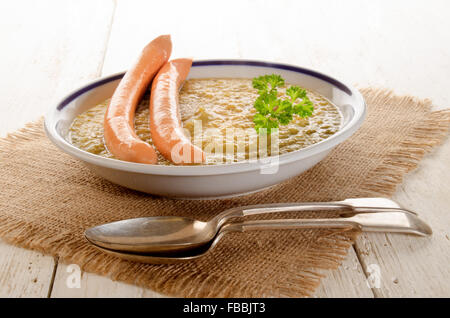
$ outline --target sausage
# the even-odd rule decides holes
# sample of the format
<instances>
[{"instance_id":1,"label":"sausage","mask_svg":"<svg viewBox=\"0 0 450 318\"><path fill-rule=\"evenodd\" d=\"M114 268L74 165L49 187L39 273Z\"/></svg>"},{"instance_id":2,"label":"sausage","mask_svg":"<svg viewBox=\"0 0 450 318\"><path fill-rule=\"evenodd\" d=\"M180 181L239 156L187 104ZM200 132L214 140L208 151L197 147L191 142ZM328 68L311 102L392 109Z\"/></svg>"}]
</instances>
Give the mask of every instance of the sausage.
<instances>
[{"instance_id":1,"label":"sausage","mask_svg":"<svg viewBox=\"0 0 450 318\"><path fill-rule=\"evenodd\" d=\"M149 144L139 139L134 130L134 120L136 107L143 96L151 81L160 68L167 62L170 56L172 47L171 40L169 35L164 35L158 37L149 43L144 49L136 62L125 74L115 91L107 108L104 119L104 140L107 148L117 159L133 162L151 164L157 163L157 155L153 147Z\"/></svg>"},{"instance_id":2,"label":"sausage","mask_svg":"<svg viewBox=\"0 0 450 318\"><path fill-rule=\"evenodd\" d=\"M189 72L192 64L192 59L177 59L167 62L161 69L156 76L152 84L150 99L150 127L153 143L159 152L166 158L176 164L187 164L200 163L206 161L206 156L202 149L192 144L189 138L183 132L179 111L179 91Z\"/></svg>"}]
</instances>

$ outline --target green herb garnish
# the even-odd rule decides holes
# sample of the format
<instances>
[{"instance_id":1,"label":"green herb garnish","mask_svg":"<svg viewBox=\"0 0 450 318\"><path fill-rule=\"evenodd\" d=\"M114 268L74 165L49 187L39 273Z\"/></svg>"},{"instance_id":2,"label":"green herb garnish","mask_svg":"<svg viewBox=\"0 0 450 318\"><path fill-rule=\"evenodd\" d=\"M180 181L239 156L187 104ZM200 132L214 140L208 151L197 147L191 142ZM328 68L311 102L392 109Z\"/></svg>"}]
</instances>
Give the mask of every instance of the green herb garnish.
<instances>
[{"instance_id":1,"label":"green herb garnish","mask_svg":"<svg viewBox=\"0 0 450 318\"><path fill-rule=\"evenodd\" d=\"M270 75L265 75L254 78L252 83L254 88L258 90L259 96L255 101L254 106L257 112L254 116L253 120L255 124L255 128L258 133L261 128L265 128L270 133L272 128L277 128L281 125L288 125L292 120L294 114L303 118L311 116L314 109L313 104L308 97L305 90L297 86L291 86L285 91L288 98L282 99L278 97L278 87L284 86L285 80L279 75L274 74Z\"/></svg>"}]
</instances>

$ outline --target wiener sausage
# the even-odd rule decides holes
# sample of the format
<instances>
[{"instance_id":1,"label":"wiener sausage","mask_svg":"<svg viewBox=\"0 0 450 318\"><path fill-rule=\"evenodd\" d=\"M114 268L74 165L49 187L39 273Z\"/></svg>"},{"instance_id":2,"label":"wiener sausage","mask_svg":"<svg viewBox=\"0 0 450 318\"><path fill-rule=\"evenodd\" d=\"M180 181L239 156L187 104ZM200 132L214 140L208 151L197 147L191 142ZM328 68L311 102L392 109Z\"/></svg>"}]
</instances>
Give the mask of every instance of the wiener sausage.
<instances>
[{"instance_id":1,"label":"wiener sausage","mask_svg":"<svg viewBox=\"0 0 450 318\"><path fill-rule=\"evenodd\" d=\"M136 107L144 94L151 81L160 68L168 61L172 47L171 40L169 35L163 35L155 39L146 46L136 62L125 74L115 91L108 106L104 120L104 138L106 146L111 153L118 159L128 161L140 163L155 164L157 161L157 154L151 145L139 139L134 130L134 120Z\"/></svg>"},{"instance_id":2,"label":"wiener sausage","mask_svg":"<svg viewBox=\"0 0 450 318\"><path fill-rule=\"evenodd\" d=\"M176 59L166 63L157 74L152 84L150 99L150 127L153 143L160 153L166 158L176 164L188 164L204 162L206 158L205 153L198 147L192 144L189 138L183 132L179 111L179 91L189 72L192 64L192 59Z\"/></svg>"}]
</instances>

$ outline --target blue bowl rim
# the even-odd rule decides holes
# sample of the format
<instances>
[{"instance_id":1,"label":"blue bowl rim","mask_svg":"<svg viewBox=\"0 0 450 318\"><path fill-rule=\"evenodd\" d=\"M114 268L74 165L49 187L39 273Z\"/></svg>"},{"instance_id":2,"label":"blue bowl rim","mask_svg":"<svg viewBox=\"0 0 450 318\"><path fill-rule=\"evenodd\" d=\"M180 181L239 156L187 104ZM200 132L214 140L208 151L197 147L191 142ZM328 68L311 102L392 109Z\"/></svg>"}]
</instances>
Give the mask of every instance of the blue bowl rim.
<instances>
[{"instance_id":1,"label":"blue bowl rim","mask_svg":"<svg viewBox=\"0 0 450 318\"><path fill-rule=\"evenodd\" d=\"M302 67L286 64L249 60L203 60L193 61L192 67L209 66L232 65L240 66L255 66L281 69L309 75L320 79L327 82L340 89L350 96L352 96L352 90L350 89L344 84L336 79L322 73ZM79 96L92 89L112 81L114 81L122 78L125 72L122 72L105 77L99 80L85 86L76 91L67 97L57 105L58 111L62 109L73 100Z\"/></svg>"},{"instance_id":2,"label":"blue bowl rim","mask_svg":"<svg viewBox=\"0 0 450 318\"><path fill-rule=\"evenodd\" d=\"M261 169L266 165L260 161L252 162L247 161L214 165L184 166L176 166L154 165L128 162L115 159L102 157L77 148L57 133L55 124L52 128L51 119L56 112L60 111L75 99L87 92L97 87L122 78L126 71L97 79L77 89L61 100L55 108L51 108L45 117L45 131L54 144L67 153L90 164L99 165L114 169L147 174L164 175L178 175L191 176L228 174ZM361 126L366 114L366 105L364 99L358 90L330 76L307 68L286 64L254 60L230 59L213 59L209 60L193 60L193 67L229 65L234 66L252 66L282 69L312 76L324 81L339 89L350 96L356 97L360 101L362 109L358 118L353 118L346 128L339 131L332 136L322 141L299 150L277 156L280 165L303 159L333 148L348 138Z\"/></svg>"}]
</instances>

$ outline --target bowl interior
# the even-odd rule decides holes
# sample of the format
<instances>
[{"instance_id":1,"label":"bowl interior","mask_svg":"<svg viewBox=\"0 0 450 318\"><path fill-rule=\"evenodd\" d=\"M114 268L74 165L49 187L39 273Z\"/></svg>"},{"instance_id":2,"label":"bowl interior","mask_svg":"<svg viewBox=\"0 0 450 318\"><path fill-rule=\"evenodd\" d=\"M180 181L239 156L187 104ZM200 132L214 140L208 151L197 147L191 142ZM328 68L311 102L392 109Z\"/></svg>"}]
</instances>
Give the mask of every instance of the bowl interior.
<instances>
[{"instance_id":1,"label":"bowl interior","mask_svg":"<svg viewBox=\"0 0 450 318\"><path fill-rule=\"evenodd\" d=\"M365 111L364 101L359 92L326 75L311 70L289 65L254 61L232 60L207 60L203 61L194 61L193 66L187 78L251 78L266 74L276 73L282 76L287 83L294 84L314 91L324 96L336 105L343 115L343 124L340 130L334 135L318 144L326 142L330 139L335 139L337 144L352 134L359 126L363 119ZM71 147L69 139L69 127L76 116L106 99L111 97L120 80L123 76L122 72L96 81L77 90L68 96L51 111L46 117L46 128L50 135L54 134L59 141L65 143L64 147ZM281 155L287 157L297 152L303 152L305 148L292 153ZM70 149L73 151L83 152L85 151ZM316 144L309 147L316 147Z\"/></svg>"}]
</instances>

